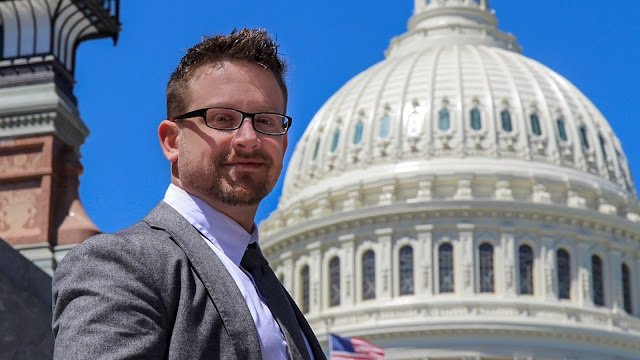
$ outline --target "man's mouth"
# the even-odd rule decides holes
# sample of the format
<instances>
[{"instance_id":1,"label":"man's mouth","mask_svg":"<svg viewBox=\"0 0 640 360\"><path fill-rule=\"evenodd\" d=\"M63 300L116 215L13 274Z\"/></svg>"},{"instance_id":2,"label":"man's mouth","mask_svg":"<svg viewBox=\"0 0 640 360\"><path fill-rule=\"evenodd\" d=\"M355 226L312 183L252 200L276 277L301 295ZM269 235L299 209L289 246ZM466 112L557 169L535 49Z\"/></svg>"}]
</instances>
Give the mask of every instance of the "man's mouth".
<instances>
[{"instance_id":1,"label":"man's mouth","mask_svg":"<svg viewBox=\"0 0 640 360\"><path fill-rule=\"evenodd\" d=\"M232 161L227 163L226 165L237 169L248 170L257 169L265 165L266 165L266 163L262 161L256 160L249 160L241 159L243 160Z\"/></svg>"}]
</instances>

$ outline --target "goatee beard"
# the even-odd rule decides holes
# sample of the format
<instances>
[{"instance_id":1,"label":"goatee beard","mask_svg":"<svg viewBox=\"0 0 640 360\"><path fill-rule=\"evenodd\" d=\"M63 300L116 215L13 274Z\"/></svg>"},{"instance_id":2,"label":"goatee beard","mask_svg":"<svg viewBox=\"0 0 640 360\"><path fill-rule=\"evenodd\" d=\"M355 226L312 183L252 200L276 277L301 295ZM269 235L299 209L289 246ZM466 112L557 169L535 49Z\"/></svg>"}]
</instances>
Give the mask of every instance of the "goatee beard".
<instances>
[{"instance_id":1,"label":"goatee beard","mask_svg":"<svg viewBox=\"0 0 640 360\"><path fill-rule=\"evenodd\" d=\"M251 174L245 173L237 174L237 178L233 181L226 176L219 176L213 185L209 190L209 196L214 199L226 205L233 206L256 206L270 193L274 185L269 177L256 179ZM235 154L221 155L214 160L215 169L222 169L225 165L230 163L239 159L245 159L260 160L267 169L271 169L273 162L271 158L265 153L261 151L254 151L256 152L246 153L236 152Z\"/></svg>"}]
</instances>

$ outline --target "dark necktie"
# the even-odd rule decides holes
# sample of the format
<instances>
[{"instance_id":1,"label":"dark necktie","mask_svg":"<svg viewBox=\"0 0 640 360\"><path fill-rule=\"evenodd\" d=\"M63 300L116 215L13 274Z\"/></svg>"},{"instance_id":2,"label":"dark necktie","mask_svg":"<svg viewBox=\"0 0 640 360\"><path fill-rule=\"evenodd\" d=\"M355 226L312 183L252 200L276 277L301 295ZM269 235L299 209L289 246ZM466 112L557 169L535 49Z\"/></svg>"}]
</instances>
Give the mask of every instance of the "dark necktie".
<instances>
[{"instance_id":1,"label":"dark necktie","mask_svg":"<svg viewBox=\"0 0 640 360\"><path fill-rule=\"evenodd\" d=\"M284 336L290 351L293 360L310 360L307 348L299 325L292 307L287 297L281 284L269 266L267 261L256 247L255 243L251 243L247 248L241 262L241 266L251 274L257 286L259 291L277 322Z\"/></svg>"}]
</instances>

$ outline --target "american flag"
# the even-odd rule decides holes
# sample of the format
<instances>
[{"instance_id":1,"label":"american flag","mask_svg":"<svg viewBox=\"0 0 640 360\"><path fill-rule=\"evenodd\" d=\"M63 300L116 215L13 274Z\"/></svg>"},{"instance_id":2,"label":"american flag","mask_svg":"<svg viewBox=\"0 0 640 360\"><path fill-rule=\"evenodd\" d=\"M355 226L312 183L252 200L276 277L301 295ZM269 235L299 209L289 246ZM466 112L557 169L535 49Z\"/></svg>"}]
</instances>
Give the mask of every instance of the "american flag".
<instances>
[{"instance_id":1,"label":"american flag","mask_svg":"<svg viewBox=\"0 0 640 360\"><path fill-rule=\"evenodd\" d=\"M330 360L341 360L345 359L362 360L384 360L384 349L357 337L341 337L334 334L330 334Z\"/></svg>"}]
</instances>

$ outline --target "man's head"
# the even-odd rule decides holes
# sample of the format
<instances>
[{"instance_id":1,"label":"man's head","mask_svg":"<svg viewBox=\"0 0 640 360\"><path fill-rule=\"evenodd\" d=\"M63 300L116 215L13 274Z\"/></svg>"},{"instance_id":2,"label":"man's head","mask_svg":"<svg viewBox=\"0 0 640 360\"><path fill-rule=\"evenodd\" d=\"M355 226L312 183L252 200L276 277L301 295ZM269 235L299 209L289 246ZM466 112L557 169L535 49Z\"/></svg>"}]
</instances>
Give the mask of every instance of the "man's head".
<instances>
[{"instance_id":1,"label":"man's head","mask_svg":"<svg viewBox=\"0 0 640 360\"><path fill-rule=\"evenodd\" d=\"M263 198L273 189L282 169L282 163L287 144L287 134L275 135L267 123L272 117L263 113L284 115L286 107L286 89L283 78L285 63L278 57L276 45L263 30L243 30L227 36L208 37L188 51L169 81L167 92L168 119L159 124L158 134L165 157L171 162L172 183L203 200L234 219L249 231L258 205ZM223 130L231 121L235 130ZM276 119L287 119L278 115L274 115Z\"/></svg>"},{"instance_id":2,"label":"man's head","mask_svg":"<svg viewBox=\"0 0 640 360\"><path fill-rule=\"evenodd\" d=\"M215 64L224 61L243 60L260 66L273 73L281 89L285 102L285 109L288 96L287 88L284 78L287 71L287 65L278 53L278 46L264 29L245 29L239 31L234 30L227 36L219 35L208 37L204 37L202 41L189 49L172 74L168 83L166 93L167 118L171 119L187 111L185 105L188 98L187 84L191 79L196 70L205 65Z\"/></svg>"}]
</instances>

